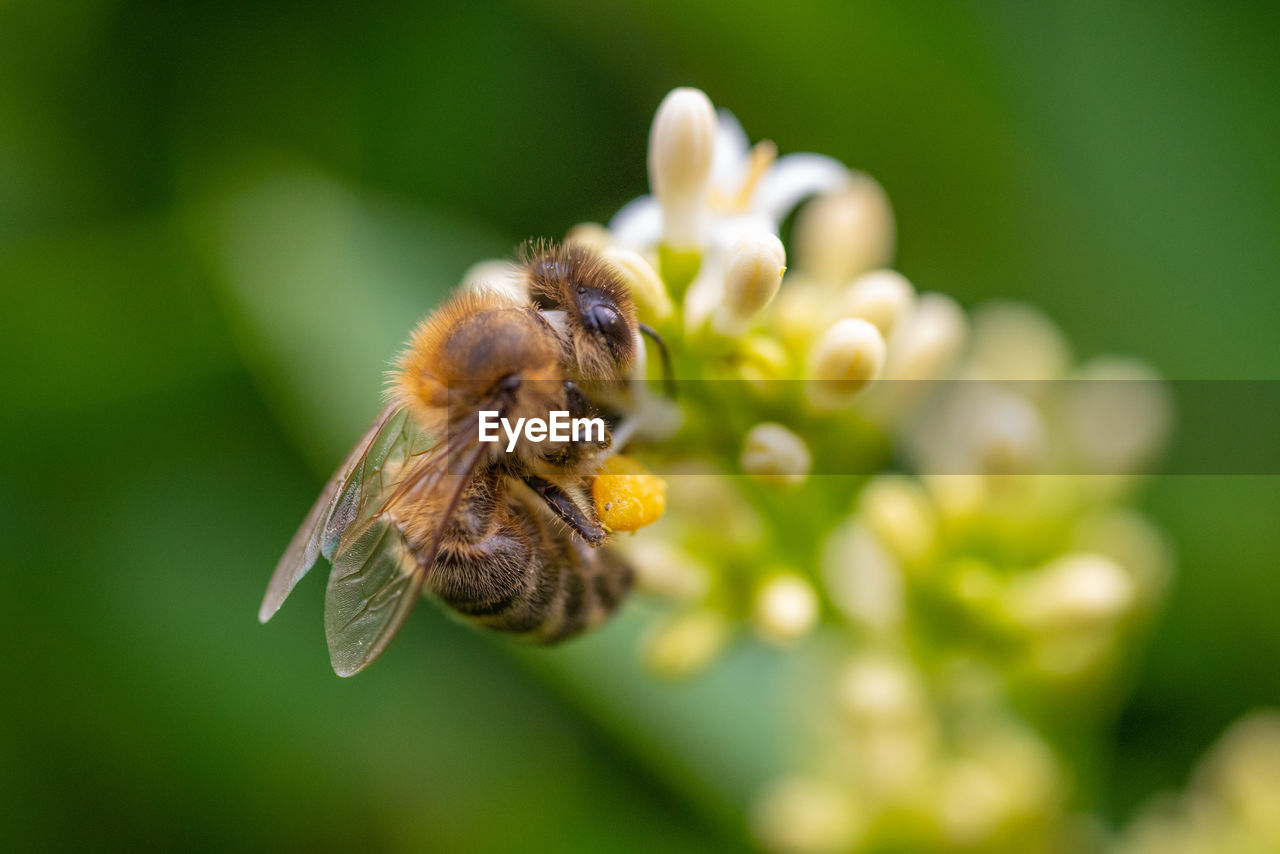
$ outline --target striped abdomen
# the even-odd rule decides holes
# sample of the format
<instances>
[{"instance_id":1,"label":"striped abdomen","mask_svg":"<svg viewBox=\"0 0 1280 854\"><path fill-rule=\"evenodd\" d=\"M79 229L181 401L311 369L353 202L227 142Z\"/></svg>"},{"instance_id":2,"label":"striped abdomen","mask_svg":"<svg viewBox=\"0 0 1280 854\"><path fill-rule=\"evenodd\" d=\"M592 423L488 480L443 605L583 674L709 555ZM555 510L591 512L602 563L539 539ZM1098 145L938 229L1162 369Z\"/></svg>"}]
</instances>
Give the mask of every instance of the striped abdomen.
<instances>
[{"instance_id":1,"label":"striped abdomen","mask_svg":"<svg viewBox=\"0 0 1280 854\"><path fill-rule=\"evenodd\" d=\"M509 492L500 478L478 479L465 495L428 576L428 583L435 595L464 617L486 628L512 633L536 643L556 643L598 625L618 607L629 591L633 580L630 568L608 549L589 546L523 496Z\"/></svg>"}]
</instances>

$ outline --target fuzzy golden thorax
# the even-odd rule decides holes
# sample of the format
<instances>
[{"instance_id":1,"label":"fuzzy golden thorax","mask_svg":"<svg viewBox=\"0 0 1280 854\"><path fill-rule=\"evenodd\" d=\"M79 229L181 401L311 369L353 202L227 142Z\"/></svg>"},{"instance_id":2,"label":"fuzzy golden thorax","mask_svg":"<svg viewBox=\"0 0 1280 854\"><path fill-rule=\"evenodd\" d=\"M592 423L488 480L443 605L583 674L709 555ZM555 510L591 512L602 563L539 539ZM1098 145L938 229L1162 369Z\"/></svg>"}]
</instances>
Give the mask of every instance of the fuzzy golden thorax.
<instances>
[{"instance_id":1,"label":"fuzzy golden thorax","mask_svg":"<svg viewBox=\"0 0 1280 854\"><path fill-rule=\"evenodd\" d=\"M391 398L408 407L421 425L439 435L461 427L483 409L496 410L509 419L546 417L551 410L565 408L560 346L556 334L534 307L494 293L462 293L451 298L416 327L391 377Z\"/></svg>"}]
</instances>

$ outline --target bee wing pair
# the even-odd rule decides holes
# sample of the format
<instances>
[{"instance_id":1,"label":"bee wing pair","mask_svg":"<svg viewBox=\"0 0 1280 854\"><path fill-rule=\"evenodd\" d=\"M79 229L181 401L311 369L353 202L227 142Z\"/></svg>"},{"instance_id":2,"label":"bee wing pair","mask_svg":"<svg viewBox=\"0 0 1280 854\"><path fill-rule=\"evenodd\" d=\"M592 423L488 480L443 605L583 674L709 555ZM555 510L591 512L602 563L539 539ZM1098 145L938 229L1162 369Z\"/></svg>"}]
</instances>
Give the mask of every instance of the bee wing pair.
<instances>
[{"instance_id":1,"label":"bee wing pair","mask_svg":"<svg viewBox=\"0 0 1280 854\"><path fill-rule=\"evenodd\" d=\"M383 411L325 487L275 569L258 615L262 623L270 619L321 554L333 563L326 594L325 616L326 632L333 669L343 677L359 672L379 655L395 635L418 597L441 544L442 533L481 457L474 430L452 431L452 439L437 444L405 408L393 404ZM410 545L397 524L394 509L406 501L427 501L442 509L435 529L424 545Z\"/></svg>"}]
</instances>

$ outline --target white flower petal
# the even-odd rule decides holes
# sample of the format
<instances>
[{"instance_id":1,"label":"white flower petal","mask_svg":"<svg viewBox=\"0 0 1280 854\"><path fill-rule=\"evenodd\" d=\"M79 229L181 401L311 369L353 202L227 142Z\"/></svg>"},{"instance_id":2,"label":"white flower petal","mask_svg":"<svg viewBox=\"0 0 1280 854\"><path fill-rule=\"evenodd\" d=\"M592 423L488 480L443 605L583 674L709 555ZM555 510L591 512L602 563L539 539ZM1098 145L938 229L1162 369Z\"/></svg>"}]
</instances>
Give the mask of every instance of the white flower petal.
<instances>
[{"instance_id":1,"label":"white flower petal","mask_svg":"<svg viewBox=\"0 0 1280 854\"><path fill-rule=\"evenodd\" d=\"M781 221L803 199L813 194L830 192L848 184L850 179L850 170L840 162L828 156L810 153L793 153L781 157L762 177L751 202L751 208L777 222Z\"/></svg>"},{"instance_id":2,"label":"white flower petal","mask_svg":"<svg viewBox=\"0 0 1280 854\"><path fill-rule=\"evenodd\" d=\"M646 195L635 199L623 206L610 221L609 230L613 233L615 244L621 247L639 251L656 245L662 234L663 219L661 206L654 197Z\"/></svg>"},{"instance_id":3,"label":"white flower petal","mask_svg":"<svg viewBox=\"0 0 1280 854\"><path fill-rule=\"evenodd\" d=\"M712 186L721 193L730 194L735 193L743 180L743 173L750 147L749 139L741 125L733 114L726 109L720 107L717 111L717 125L712 166Z\"/></svg>"},{"instance_id":4,"label":"white flower petal","mask_svg":"<svg viewBox=\"0 0 1280 854\"><path fill-rule=\"evenodd\" d=\"M743 236L754 233L767 232L778 234L778 222L755 212L745 214L718 217L711 224L711 230L708 243L708 253L724 257Z\"/></svg>"}]
</instances>

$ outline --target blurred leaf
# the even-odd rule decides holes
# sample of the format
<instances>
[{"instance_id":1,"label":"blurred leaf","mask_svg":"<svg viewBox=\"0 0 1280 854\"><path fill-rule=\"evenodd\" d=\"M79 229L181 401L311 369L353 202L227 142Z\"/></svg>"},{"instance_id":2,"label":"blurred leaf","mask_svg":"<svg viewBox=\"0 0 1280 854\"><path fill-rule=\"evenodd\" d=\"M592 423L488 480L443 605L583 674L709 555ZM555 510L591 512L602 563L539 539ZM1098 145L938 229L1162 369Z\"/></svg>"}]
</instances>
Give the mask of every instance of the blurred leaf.
<instances>
[{"instance_id":1,"label":"blurred leaf","mask_svg":"<svg viewBox=\"0 0 1280 854\"><path fill-rule=\"evenodd\" d=\"M211 298L178 230L166 222L140 221L65 230L15 241L0 251L0 315L5 333L0 336L0 364L7 365L5 418L20 420L41 413L64 413L156 391L233 368L237 362L215 302Z\"/></svg>"},{"instance_id":2,"label":"blurred leaf","mask_svg":"<svg viewBox=\"0 0 1280 854\"><path fill-rule=\"evenodd\" d=\"M319 467L326 472L342 458L334 450L354 443L377 413L383 376L413 326L477 259L509 251L506 242L478 228L385 199L367 198L322 174L291 163L250 169L223 195L197 208L187 220L188 228L219 283L240 346L286 429Z\"/></svg>"}]
</instances>

